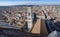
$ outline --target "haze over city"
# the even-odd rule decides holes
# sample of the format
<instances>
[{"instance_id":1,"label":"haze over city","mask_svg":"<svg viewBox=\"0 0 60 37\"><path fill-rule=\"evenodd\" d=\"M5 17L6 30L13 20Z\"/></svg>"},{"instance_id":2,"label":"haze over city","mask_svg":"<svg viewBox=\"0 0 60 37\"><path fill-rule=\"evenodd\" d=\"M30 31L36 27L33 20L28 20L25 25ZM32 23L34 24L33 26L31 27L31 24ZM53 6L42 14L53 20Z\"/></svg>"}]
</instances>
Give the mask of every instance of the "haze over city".
<instances>
[{"instance_id":1,"label":"haze over city","mask_svg":"<svg viewBox=\"0 0 60 37\"><path fill-rule=\"evenodd\" d=\"M60 0L0 0L0 6L5 6L18 5L42 5L40 4L47 5L59 5L60 1ZM38 3L37 4L37 2L38 2Z\"/></svg>"}]
</instances>

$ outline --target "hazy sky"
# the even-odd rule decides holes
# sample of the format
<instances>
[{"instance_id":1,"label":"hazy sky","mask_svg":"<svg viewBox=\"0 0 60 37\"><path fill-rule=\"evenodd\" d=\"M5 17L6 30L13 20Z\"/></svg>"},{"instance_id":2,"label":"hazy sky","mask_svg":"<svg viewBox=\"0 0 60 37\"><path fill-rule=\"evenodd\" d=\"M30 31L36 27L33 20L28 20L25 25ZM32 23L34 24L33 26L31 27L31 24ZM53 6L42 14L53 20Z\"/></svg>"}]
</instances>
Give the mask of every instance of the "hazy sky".
<instances>
[{"instance_id":1,"label":"hazy sky","mask_svg":"<svg viewBox=\"0 0 60 37\"><path fill-rule=\"evenodd\" d=\"M48 5L46 4L50 4L54 5L52 4L60 5L60 0L0 0L0 6L5 6L16 5L39 5L43 4Z\"/></svg>"}]
</instances>

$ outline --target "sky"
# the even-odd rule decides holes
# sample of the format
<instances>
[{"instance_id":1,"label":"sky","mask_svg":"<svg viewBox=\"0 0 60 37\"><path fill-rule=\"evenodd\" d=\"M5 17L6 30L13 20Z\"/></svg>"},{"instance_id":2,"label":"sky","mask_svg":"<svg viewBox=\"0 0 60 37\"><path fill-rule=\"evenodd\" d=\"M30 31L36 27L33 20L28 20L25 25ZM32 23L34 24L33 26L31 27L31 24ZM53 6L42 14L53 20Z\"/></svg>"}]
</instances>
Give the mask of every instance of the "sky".
<instances>
[{"instance_id":1,"label":"sky","mask_svg":"<svg viewBox=\"0 0 60 37\"><path fill-rule=\"evenodd\" d=\"M18 5L60 5L60 0L0 0L0 6L5 6Z\"/></svg>"}]
</instances>

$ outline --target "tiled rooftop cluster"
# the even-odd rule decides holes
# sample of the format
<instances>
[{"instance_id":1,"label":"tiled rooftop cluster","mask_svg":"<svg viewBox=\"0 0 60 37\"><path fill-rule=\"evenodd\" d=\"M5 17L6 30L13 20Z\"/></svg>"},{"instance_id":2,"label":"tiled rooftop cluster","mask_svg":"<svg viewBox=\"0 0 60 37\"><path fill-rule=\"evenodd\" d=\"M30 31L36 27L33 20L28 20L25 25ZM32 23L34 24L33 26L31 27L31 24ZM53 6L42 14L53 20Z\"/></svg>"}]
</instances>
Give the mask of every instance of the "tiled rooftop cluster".
<instances>
[{"instance_id":1,"label":"tiled rooftop cluster","mask_svg":"<svg viewBox=\"0 0 60 37\"><path fill-rule=\"evenodd\" d=\"M0 13L2 16L0 16L0 19L2 20L2 18L5 19L5 20L2 21L4 21L12 25L19 27L25 25L25 23L26 21L25 20L27 20L27 7L9 7L9 8L0 9ZM37 6L33 6L31 10L32 10L32 15L33 13L36 13L36 15L38 15L38 16L44 16L43 11L45 12L45 13L48 17L54 17L57 16L57 10L55 6L38 6L38 7ZM7 17L6 19L4 18ZM4 17L4 16L6 16ZM4 15L4 16L3 15ZM2 16L3 16L3 17Z\"/></svg>"}]
</instances>

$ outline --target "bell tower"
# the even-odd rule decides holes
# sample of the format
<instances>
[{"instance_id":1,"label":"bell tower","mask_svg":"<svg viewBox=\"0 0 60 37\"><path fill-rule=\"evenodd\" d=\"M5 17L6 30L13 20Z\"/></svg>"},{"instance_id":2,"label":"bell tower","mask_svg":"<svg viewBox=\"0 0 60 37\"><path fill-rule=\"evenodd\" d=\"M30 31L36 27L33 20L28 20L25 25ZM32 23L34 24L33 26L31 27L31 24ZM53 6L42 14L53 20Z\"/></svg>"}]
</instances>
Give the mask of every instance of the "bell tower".
<instances>
[{"instance_id":1,"label":"bell tower","mask_svg":"<svg viewBox=\"0 0 60 37\"><path fill-rule=\"evenodd\" d=\"M27 17L28 29L31 30L32 26L32 16L31 7L27 7Z\"/></svg>"}]
</instances>

